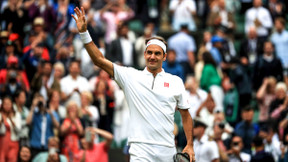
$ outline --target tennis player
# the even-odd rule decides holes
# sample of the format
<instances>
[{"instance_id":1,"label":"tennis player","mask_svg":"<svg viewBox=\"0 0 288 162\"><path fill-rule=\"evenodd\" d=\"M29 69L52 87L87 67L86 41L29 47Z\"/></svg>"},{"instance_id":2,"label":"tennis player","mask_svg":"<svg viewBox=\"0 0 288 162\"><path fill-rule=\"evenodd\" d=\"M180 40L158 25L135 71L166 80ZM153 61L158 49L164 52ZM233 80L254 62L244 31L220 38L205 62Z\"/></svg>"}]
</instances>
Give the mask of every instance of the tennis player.
<instances>
[{"instance_id":1,"label":"tennis player","mask_svg":"<svg viewBox=\"0 0 288 162\"><path fill-rule=\"evenodd\" d=\"M179 77L166 73L162 68L162 62L166 60L167 55L166 51L167 43L162 39L157 37L146 40L146 49L144 53L144 57L146 61L146 68L142 71L140 71L130 67L124 67L113 63L105 58L93 42L87 30L87 22L84 9L76 7L74 10L77 16L72 15L77 25L81 39L94 64L107 72L119 85L124 91L130 110L130 129L128 143L130 146L129 153L131 162L173 162L173 157L176 153L173 131L174 129L174 119L175 107L179 110L182 117L184 130L187 140L187 144L183 150L185 152L190 156L190 162L195 161L193 146L193 137L192 132L193 128L192 119L188 111L189 105L188 98L185 94L185 90L183 82Z\"/></svg>"}]
</instances>

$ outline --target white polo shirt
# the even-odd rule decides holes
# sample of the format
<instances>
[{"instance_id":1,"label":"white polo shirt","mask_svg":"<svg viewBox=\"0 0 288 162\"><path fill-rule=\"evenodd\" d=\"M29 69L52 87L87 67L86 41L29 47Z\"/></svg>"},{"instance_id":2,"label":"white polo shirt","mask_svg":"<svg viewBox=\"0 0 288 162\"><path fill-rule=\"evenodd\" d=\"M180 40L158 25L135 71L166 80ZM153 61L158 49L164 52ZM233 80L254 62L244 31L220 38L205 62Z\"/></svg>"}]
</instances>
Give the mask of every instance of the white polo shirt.
<instances>
[{"instance_id":1,"label":"white polo shirt","mask_svg":"<svg viewBox=\"0 0 288 162\"><path fill-rule=\"evenodd\" d=\"M215 159L218 159L220 157L218 147L215 141L209 141L208 136L204 134L200 140L199 142L196 138L194 141L194 144L195 158L197 162L210 162Z\"/></svg>"},{"instance_id":2,"label":"white polo shirt","mask_svg":"<svg viewBox=\"0 0 288 162\"><path fill-rule=\"evenodd\" d=\"M169 147L175 147L174 137L173 133L174 127L174 118L175 108L184 109L188 109L189 107L188 97L185 91L184 85L181 79L174 75L167 73L163 70L154 77L146 68L142 71L129 67L123 67L113 63L114 69L114 79L124 91L127 102L130 109L130 129L128 141L129 144L134 142L147 143L166 146Z\"/></svg>"}]
</instances>

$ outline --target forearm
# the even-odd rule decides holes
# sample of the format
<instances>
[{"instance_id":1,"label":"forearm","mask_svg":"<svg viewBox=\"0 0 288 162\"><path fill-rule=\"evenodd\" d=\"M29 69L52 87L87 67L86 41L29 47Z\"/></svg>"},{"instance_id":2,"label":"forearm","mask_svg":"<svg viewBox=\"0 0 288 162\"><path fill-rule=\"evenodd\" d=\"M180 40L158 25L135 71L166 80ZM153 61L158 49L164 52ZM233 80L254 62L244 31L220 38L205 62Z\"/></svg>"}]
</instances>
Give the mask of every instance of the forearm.
<instances>
[{"instance_id":1,"label":"forearm","mask_svg":"<svg viewBox=\"0 0 288 162\"><path fill-rule=\"evenodd\" d=\"M187 53L188 57L190 66L193 68L194 68L195 61L194 52L190 51L188 52Z\"/></svg>"},{"instance_id":2,"label":"forearm","mask_svg":"<svg viewBox=\"0 0 288 162\"><path fill-rule=\"evenodd\" d=\"M60 125L59 124L59 123L56 119L52 113L50 114L54 127L58 129Z\"/></svg>"},{"instance_id":3,"label":"forearm","mask_svg":"<svg viewBox=\"0 0 288 162\"><path fill-rule=\"evenodd\" d=\"M26 121L27 125L31 124L33 117L34 110L32 107L31 110L28 115L26 119Z\"/></svg>"},{"instance_id":4,"label":"forearm","mask_svg":"<svg viewBox=\"0 0 288 162\"><path fill-rule=\"evenodd\" d=\"M265 93L267 85L266 87L266 84L265 84L261 85L261 86L257 92L256 97L258 100L262 99Z\"/></svg>"},{"instance_id":5,"label":"forearm","mask_svg":"<svg viewBox=\"0 0 288 162\"><path fill-rule=\"evenodd\" d=\"M179 110L181 114L182 119L183 127L185 134L187 142L187 145L189 145L193 147L193 121L191 116L188 110L188 109L183 110L179 109Z\"/></svg>"},{"instance_id":6,"label":"forearm","mask_svg":"<svg viewBox=\"0 0 288 162\"><path fill-rule=\"evenodd\" d=\"M101 136L105 139L111 141L113 140L113 135L109 132L101 129L95 128L94 127L93 131Z\"/></svg>"}]
</instances>

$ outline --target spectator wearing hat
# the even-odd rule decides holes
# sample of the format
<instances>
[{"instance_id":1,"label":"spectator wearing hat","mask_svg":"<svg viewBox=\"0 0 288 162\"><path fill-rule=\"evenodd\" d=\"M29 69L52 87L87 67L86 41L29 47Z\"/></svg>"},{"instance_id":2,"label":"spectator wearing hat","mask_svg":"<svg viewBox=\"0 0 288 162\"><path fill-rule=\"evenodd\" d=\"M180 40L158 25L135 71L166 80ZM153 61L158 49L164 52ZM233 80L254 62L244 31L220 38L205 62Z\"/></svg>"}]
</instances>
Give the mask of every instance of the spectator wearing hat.
<instances>
[{"instance_id":1,"label":"spectator wearing hat","mask_svg":"<svg viewBox=\"0 0 288 162\"><path fill-rule=\"evenodd\" d=\"M211 161L215 162L219 161L219 151L216 142L212 140L209 140L209 139L208 135L205 134L205 130L207 126L203 120L204 119L195 118L194 121L193 135L195 136L194 143L195 157L196 161L207 162L211 162Z\"/></svg>"},{"instance_id":2,"label":"spectator wearing hat","mask_svg":"<svg viewBox=\"0 0 288 162\"><path fill-rule=\"evenodd\" d=\"M17 74L17 83L19 83L25 92L29 92L30 88L30 84L28 80L26 72L19 67L19 59L15 56L9 56L8 60L7 61L7 68L1 69L0 72L0 84L5 84L7 81L8 72L11 70L14 70Z\"/></svg>"},{"instance_id":3,"label":"spectator wearing hat","mask_svg":"<svg viewBox=\"0 0 288 162\"><path fill-rule=\"evenodd\" d=\"M194 54L196 50L196 47L195 42L193 37L189 35L188 25L186 24L182 24L181 26L181 30L177 33L171 36L168 40L168 45L169 49L171 49L175 50L176 54L176 61L180 63L182 65L184 72L184 80L185 80L187 75L190 74L194 74L194 66L196 61L195 58Z\"/></svg>"},{"instance_id":4,"label":"spectator wearing hat","mask_svg":"<svg viewBox=\"0 0 288 162\"><path fill-rule=\"evenodd\" d=\"M211 54L217 66L221 66L220 65L222 62L223 60L222 55L221 51L222 52L223 45L224 39L216 35L211 38L212 47L210 51Z\"/></svg>"},{"instance_id":5,"label":"spectator wearing hat","mask_svg":"<svg viewBox=\"0 0 288 162\"><path fill-rule=\"evenodd\" d=\"M5 52L5 47L7 43L8 39L8 35L9 35L8 31L3 30L3 31L0 32L0 53L2 56Z\"/></svg>"},{"instance_id":6,"label":"spectator wearing hat","mask_svg":"<svg viewBox=\"0 0 288 162\"><path fill-rule=\"evenodd\" d=\"M253 121L254 111L252 107L248 106L247 106L243 108L241 113L242 119L235 127L235 129L234 131L236 135L241 137L243 140L244 146L242 150L244 150L242 151L251 155L252 154L251 150L251 146L253 139L259 132L259 128L258 124L253 123Z\"/></svg>"}]
</instances>

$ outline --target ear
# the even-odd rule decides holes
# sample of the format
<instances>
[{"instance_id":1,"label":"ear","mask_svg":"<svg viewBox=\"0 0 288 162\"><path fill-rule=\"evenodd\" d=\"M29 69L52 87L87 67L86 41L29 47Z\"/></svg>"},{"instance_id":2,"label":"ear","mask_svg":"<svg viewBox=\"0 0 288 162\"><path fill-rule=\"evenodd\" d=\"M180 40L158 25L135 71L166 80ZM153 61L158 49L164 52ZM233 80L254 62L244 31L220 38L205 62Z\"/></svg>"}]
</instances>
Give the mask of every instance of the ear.
<instances>
[{"instance_id":1,"label":"ear","mask_svg":"<svg viewBox=\"0 0 288 162\"><path fill-rule=\"evenodd\" d=\"M167 54L166 52L163 56L163 61L166 61L167 55Z\"/></svg>"}]
</instances>

